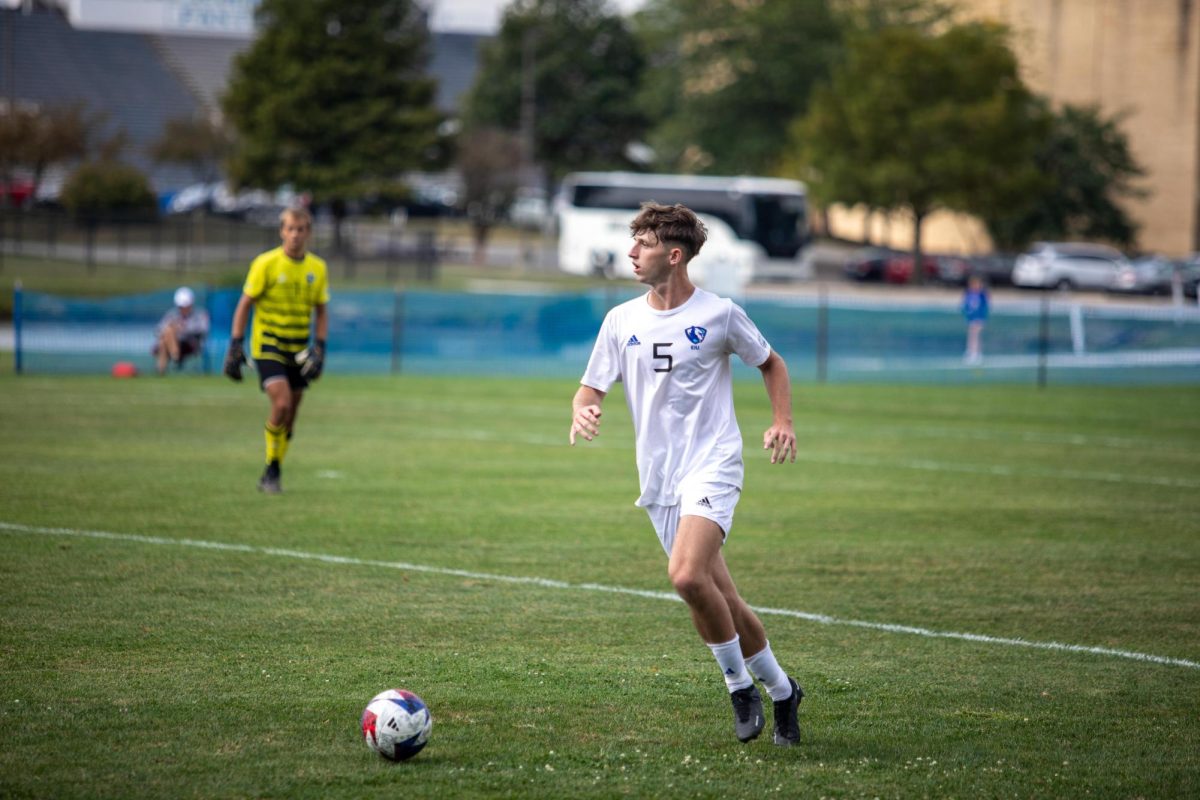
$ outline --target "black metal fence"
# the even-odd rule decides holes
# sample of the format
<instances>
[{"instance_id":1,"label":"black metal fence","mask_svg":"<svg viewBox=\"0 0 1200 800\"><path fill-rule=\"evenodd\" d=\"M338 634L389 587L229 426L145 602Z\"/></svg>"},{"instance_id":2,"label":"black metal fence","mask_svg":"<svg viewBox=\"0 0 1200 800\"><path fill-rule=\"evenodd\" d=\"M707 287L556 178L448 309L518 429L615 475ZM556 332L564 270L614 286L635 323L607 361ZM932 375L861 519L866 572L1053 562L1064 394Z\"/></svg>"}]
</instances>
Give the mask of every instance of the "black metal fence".
<instances>
[{"instance_id":1,"label":"black metal fence","mask_svg":"<svg viewBox=\"0 0 1200 800\"><path fill-rule=\"evenodd\" d=\"M86 264L91 272L106 264L179 271L244 264L260 252L280 245L278 228L229 217L204 213L174 215L112 214L101 216L79 216L60 211L0 209L0 269L8 256L72 261ZM435 276L438 263L448 257L456 257L457 242L439 241L437 221L415 225L397 225L386 221L349 219L343 222L340 237L328 221L315 226L312 250L329 254L343 276L352 277L362 266L369 266L391 279L413 272L418 279L430 280Z\"/></svg>"}]
</instances>

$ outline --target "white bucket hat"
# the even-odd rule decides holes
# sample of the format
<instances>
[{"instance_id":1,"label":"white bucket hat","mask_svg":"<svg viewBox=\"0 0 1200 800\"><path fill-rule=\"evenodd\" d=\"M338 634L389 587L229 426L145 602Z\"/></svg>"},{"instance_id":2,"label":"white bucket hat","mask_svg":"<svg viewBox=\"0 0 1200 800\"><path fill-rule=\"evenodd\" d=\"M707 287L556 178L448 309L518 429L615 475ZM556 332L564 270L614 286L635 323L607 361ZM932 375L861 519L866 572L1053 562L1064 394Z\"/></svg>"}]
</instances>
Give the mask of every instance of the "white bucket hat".
<instances>
[{"instance_id":1,"label":"white bucket hat","mask_svg":"<svg viewBox=\"0 0 1200 800\"><path fill-rule=\"evenodd\" d=\"M186 287L180 287L175 293L174 298L174 302L177 307L189 307L193 305L194 301L194 294L190 288Z\"/></svg>"}]
</instances>

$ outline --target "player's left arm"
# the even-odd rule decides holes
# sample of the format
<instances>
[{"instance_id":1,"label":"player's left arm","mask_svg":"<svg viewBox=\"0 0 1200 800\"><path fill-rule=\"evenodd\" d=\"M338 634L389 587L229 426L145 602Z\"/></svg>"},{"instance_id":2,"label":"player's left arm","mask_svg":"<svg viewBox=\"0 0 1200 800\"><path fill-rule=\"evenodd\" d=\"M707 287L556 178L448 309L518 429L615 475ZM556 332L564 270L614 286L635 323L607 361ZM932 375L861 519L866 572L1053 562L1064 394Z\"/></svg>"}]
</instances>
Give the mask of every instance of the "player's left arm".
<instances>
[{"instance_id":1,"label":"player's left arm","mask_svg":"<svg viewBox=\"0 0 1200 800\"><path fill-rule=\"evenodd\" d=\"M766 361L759 366L772 409L773 422L765 432L763 438L763 448L771 451L771 464L782 463L789 460L794 462L796 457L796 437L793 424L790 378L785 361L778 353L772 350Z\"/></svg>"},{"instance_id":2,"label":"player's left arm","mask_svg":"<svg viewBox=\"0 0 1200 800\"><path fill-rule=\"evenodd\" d=\"M322 373L326 354L328 327L328 320L327 307L325 303L318 303L313 306L315 322L315 344L310 348L306 359L301 369L301 373L310 380L316 380Z\"/></svg>"},{"instance_id":3,"label":"player's left arm","mask_svg":"<svg viewBox=\"0 0 1200 800\"><path fill-rule=\"evenodd\" d=\"M327 307L325 303L314 304L315 330L315 337L317 341L323 343L326 341L328 333L328 320Z\"/></svg>"}]
</instances>

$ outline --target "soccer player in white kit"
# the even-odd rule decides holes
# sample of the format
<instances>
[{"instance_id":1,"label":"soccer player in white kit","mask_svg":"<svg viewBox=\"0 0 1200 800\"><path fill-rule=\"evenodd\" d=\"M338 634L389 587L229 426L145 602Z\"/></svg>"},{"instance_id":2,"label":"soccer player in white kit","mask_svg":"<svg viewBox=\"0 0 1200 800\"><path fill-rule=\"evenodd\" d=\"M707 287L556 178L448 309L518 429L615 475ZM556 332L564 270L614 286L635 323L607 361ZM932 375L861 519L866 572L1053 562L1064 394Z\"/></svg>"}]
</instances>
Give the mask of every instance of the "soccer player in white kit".
<instances>
[{"instance_id":1,"label":"soccer player in white kit","mask_svg":"<svg viewBox=\"0 0 1200 800\"><path fill-rule=\"evenodd\" d=\"M774 702L774 742L785 747L799 742L798 707L804 691L776 662L760 620L738 593L720 549L729 531L743 481L742 440L732 404L731 354L761 370L774 419L762 438L772 463L795 462L796 449L788 368L739 306L692 284L686 268L706 240L706 227L688 207L645 203L630 225L634 243L629 253L637 280L650 288L646 294L613 308L606 316L574 400L569 440L573 447L578 435L589 441L599 434L602 401L614 383L622 380L633 423L641 493L636 504L646 509L669 559L668 573L673 586L688 606L696 629L722 669L734 710L735 735L744 743L758 737L764 726L762 700L753 678L759 679Z\"/></svg>"}]
</instances>

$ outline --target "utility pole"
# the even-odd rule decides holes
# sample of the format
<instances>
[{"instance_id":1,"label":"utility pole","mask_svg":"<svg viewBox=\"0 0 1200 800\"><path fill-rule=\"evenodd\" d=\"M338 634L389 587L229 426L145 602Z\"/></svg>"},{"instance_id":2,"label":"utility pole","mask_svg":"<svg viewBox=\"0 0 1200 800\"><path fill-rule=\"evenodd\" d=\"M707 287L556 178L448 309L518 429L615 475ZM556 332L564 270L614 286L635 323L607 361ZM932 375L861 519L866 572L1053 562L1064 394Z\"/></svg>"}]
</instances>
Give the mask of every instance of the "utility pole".
<instances>
[{"instance_id":1,"label":"utility pole","mask_svg":"<svg viewBox=\"0 0 1200 800\"><path fill-rule=\"evenodd\" d=\"M520 160L518 186L523 189L532 185L541 186L542 182L536 174L535 165L536 87L536 26L531 26L524 31L522 41L521 97L520 106ZM534 260L531 252L525 227L521 226L521 236L522 264L526 267L531 266Z\"/></svg>"},{"instance_id":2,"label":"utility pole","mask_svg":"<svg viewBox=\"0 0 1200 800\"><path fill-rule=\"evenodd\" d=\"M522 64L520 122L521 181L523 185L531 175L534 164L535 149L536 100L536 28L530 27L524 32L522 40Z\"/></svg>"}]
</instances>

